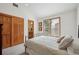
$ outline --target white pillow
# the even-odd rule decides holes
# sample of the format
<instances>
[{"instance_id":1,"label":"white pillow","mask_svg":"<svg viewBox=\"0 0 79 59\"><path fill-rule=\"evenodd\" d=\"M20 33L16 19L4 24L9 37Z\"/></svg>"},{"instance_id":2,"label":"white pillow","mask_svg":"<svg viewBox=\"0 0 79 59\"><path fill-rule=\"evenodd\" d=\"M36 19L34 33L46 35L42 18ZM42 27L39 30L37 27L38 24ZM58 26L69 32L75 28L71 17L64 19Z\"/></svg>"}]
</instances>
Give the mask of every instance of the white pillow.
<instances>
[{"instance_id":1,"label":"white pillow","mask_svg":"<svg viewBox=\"0 0 79 59\"><path fill-rule=\"evenodd\" d=\"M57 43L59 43L63 40L65 36L62 36L57 39Z\"/></svg>"},{"instance_id":2,"label":"white pillow","mask_svg":"<svg viewBox=\"0 0 79 59\"><path fill-rule=\"evenodd\" d=\"M71 37L66 37L60 42L59 47L61 49L65 49L70 46L73 40L74 39L70 36Z\"/></svg>"},{"instance_id":3,"label":"white pillow","mask_svg":"<svg viewBox=\"0 0 79 59\"><path fill-rule=\"evenodd\" d=\"M70 46L67 48L68 54L75 54L75 55L79 54L79 39L75 39L71 46Z\"/></svg>"}]
</instances>

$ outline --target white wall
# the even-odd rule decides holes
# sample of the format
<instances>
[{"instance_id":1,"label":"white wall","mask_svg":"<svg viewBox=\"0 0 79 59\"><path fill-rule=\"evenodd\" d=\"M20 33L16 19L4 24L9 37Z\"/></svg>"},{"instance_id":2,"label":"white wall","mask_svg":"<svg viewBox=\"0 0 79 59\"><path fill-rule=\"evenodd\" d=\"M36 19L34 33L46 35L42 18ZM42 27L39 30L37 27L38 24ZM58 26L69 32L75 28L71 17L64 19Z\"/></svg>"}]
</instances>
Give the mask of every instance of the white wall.
<instances>
[{"instance_id":1,"label":"white wall","mask_svg":"<svg viewBox=\"0 0 79 59\"><path fill-rule=\"evenodd\" d=\"M77 26L79 23L79 6L78 4L77 13Z\"/></svg>"},{"instance_id":2,"label":"white wall","mask_svg":"<svg viewBox=\"0 0 79 59\"><path fill-rule=\"evenodd\" d=\"M72 37L76 39L77 37L77 31L76 33L77 29L76 27L77 25L77 10L75 9L76 10L72 10L59 14L53 17L57 17L57 16L61 17L61 35L69 35L74 36Z\"/></svg>"},{"instance_id":3,"label":"white wall","mask_svg":"<svg viewBox=\"0 0 79 59\"><path fill-rule=\"evenodd\" d=\"M39 28L37 33L42 34L43 32L43 25L42 23L42 31L39 31ZM43 19L38 19L37 23L38 21L38 23L40 22L44 23L43 22Z\"/></svg>"},{"instance_id":4,"label":"white wall","mask_svg":"<svg viewBox=\"0 0 79 59\"><path fill-rule=\"evenodd\" d=\"M79 5L78 3L77 14L77 33L78 34L78 29L79 21ZM77 38L79 36L77 35ZM78 39L79 39L79 38L78 38Z\"/></svg>"},{"instance_id":5,"label":"white wall","mask_svg":"<svg viewBox=\"0 0 79 59\"><path fill-rule=\"evenodd\" d=\"M30 11L28 7L26 7L21 4L19 4L19 8L17 8L13 6L11 5L13 4L7 3L9 4L5 3L1 3L3 4L0 4L0 12L3 13L4 13L16 16L23 17L24 19L24 37L27 36L28 36L28 29L27 31L28 27L28 21L27 23L28 18L35 21L34 26L35 26L34 29L34 33L38 32L37 31L37 27L36 29L37 25L36 27L37 22L34 18L34 16L31 11ZM3 49L3 52L5 55L4 51L5 52L7 53L5 54L10 54L8 53L12 54L12 53L15 54L19 54L20 51L20 53L24 51L24 47L22 43L22 46L21 44L14 47L11 47L7 49ZM17 49L17 50L16 51L16 49ZM14 52L15 53L13 53L13 52Z\"/></svg>"},{"instance_id":6,"label":"white wall","mask_svg":"<svg viewBox=\"0 0 79 59\"><path fill-rule=\"evenodd\" d=\"M43 19L43 20L47 18L51 18L60 17L61 19L61 35L72 35L74 39L75 38L76 40L77 36L77 10L75 9L67 11L54 15L44 18L40 18L42 19Z\"/></svg>"},{"instance_id":7,"label":"white wall","mask_svg":"<svg viewBox=\"0 0 79 59\"><path fill-rule=\"evenodd\" d=\"M78 29L79 21L79 6L78 4L77 13L77 31L78 33Z\"/></svg>"}]
</instances>

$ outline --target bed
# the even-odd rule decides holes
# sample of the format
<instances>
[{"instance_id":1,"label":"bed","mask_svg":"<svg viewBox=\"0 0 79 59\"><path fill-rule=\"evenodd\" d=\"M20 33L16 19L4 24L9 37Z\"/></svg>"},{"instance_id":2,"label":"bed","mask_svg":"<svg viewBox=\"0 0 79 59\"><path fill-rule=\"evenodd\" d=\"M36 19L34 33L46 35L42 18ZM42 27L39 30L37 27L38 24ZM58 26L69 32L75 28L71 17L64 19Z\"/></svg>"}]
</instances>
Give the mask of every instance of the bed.
<instances>
[{"instance_id":1,"label":"bed","mask_svg":"<svg viewBox=\"0 0 79 59\"><path fill-rule=\"evenodd\" d=\"M68 54L66 50L62 50L58 48L57 38L56 37L46 36L38 36L40 37L35 37L31 39L27 40L26 39L25 46L25 52L30 54L31 55L67 55Z\"/></svg>"}]
</instances>

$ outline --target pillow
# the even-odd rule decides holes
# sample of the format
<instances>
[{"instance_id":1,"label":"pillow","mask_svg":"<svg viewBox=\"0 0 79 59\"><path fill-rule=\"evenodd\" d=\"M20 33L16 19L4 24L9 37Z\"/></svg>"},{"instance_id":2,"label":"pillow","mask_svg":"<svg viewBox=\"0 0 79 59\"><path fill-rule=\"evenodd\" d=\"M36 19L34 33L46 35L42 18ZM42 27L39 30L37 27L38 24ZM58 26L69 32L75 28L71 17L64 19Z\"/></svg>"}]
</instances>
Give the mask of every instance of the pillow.
<instances>
[{"instance_id":1,"label":"pillow","mask_svg":"<svg viewBox=\"0 0 79 59\"><path fill-rule=\"evenodd\" d=\"M62 39L64 39L65 36L63 36L57 39L57 43L60 43Z\"/></svg>"},{"instance_id":2,"label":"pillow","mask_svg":"<svg viewBox=\"0 0 79 59\"><path fill-rule=\"evenodd\" d=\"M73 40L75 40L71 37L66 37L60 42L59 47L61 49L65 49L71 45Z\"/></svg>"},{"instance_id":3,"label":"pillow","mask_svg":"<svg viewBox=\"0 0 79 59\"><path fill-rule=\"evenodd\" d=\"M79 40L75 39L71 46L68 47L67 50L69 54L79 54Z\"/></svg>"}]
</instances>

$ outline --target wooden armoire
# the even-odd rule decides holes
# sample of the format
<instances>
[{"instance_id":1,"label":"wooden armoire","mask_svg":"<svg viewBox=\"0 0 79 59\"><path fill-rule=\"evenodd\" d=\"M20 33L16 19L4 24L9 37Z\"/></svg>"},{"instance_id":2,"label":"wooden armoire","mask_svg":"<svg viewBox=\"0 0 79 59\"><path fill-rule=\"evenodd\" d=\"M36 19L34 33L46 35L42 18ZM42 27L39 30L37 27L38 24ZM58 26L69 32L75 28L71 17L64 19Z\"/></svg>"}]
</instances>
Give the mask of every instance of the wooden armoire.
<instances>
[{"instance_id":1,"label":"wooden armoire","mask_svg":"<svg viewBox=\"0 0 79 59\"><path fill-rule=\"evenodd\" d=\"M20 17L9 15L1 13L0 14L0 24L3 24L2 30L3 28L2 35L2 48L5 48L16 45L24 42L24 19Z\"/></svg>"}]
</instances>

